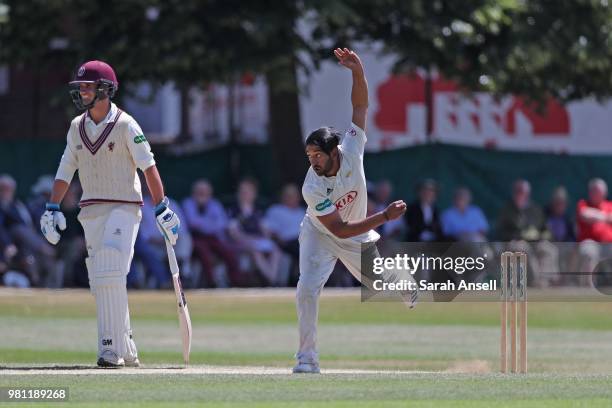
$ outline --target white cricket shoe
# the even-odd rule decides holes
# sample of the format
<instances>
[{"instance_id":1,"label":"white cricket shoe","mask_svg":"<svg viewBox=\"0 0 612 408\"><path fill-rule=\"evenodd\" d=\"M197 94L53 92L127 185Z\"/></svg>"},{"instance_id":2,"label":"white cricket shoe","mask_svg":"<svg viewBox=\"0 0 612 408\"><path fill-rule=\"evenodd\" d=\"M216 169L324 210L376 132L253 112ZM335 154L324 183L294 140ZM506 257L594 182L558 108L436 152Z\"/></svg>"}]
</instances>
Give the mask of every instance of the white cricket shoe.
<instances>
[{"instance_id":1,"label":"white cricket shoe","mask_svg":"<svg viewBox=\"0 0 612 408\"><path fill-rule=\"evenodd\" d=\"M116 356L118 355L110 350L105 350L99 358L98 357L97 364L98 366L104 368L119 368L125 366L125 362L123 358Z\"/></svg>"},{"instance_id":2,"label":"white cricket shoe","mask_svg":"<svg viewBox=\"0 0 612 408\"><path fill-rule=\"evenodd\" d=\"M299 363L294 367L292 372L295 374L299 373L310 374L320 374L320 369L318 364L314 363Z\"/></svg>"},{"instance_id":3,"label":"white cricket shoe","mask_svg":"<svg viewBox=\"0 0 612 408\"><path fill-rule=\"evenodd\" d=\"M401 294L404 304L410 309L414 309L418 302L419 294L418 288L417 290L404 291Z\"/></svg>"},{"instance_id":4,"label":"white cricket shoe","mask_svg":"<svg viewBox=\"0 0 612 408\"><path fill-rule=\"evenodd\" d=\"M128 359L126 358L124 359L125 365L125 367L140 367L140 362L138 358L136 357L132 359Z\"/></svg>"}]
</instances>

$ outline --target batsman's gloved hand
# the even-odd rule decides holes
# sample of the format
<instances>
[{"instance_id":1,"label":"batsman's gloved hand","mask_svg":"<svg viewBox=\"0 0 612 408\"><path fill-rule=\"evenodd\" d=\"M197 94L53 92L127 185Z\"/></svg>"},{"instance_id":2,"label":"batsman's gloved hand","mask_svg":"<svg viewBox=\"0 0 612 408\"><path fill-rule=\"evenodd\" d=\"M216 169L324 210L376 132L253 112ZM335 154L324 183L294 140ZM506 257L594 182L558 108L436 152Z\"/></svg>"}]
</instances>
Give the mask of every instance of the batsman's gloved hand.
<instances>
[{"instance_id":1,"label":"batsman's gloved hand","mask_svg":"<svg viewBox=\"0 0 612 408\"><path fill-rule=\"evenodd\" d=\"M66 229L66 220L62 212L61 212L59 204L55 203L46 203L46 210L42 216L40 221L41 231L49 243L56 245L59 241L61 236L58 229L62 231Z\"/></svg>"},{"instance_id":2,"label":"batsman's gloved hand","mask_svg":"<svg viewBox=\"0 0 612 408\"><path fill-rule=\"evenodd\" d=\"M169 201L167 197L163 197L165 198L155 207L155 211L157 226L164 237L166 239L173 245L175 245L178 238L178 232L180 228L180 221L177 215L168 207Z\"/></svg>"}]
</instances>

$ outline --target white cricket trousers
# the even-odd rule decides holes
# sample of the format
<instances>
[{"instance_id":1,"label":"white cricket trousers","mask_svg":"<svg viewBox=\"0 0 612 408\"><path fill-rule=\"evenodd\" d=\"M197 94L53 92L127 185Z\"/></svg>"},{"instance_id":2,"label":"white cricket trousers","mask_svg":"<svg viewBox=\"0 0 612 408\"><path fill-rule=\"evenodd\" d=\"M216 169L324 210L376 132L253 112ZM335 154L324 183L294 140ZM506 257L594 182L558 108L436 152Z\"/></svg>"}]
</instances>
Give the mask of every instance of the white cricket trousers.
<instances>
[{"instance_id":1,"label":"white cricket trousers","mask_svg":"<svg viewBox=\"0 0 612 408\"><path fill-rule=\"evenodd\" d=\"M299 363L318 363L317 336L318 306L321 290L331 274L338 259L343 263L354 277L361 282L361 263L362 247L358 242L341 243L329 236L318 231L306 218L302 224L299 239L300 248L299 259L300 276L298 281L296 298L300 340L299 349L296 356ZM375 247L375 241L370 244Z\"/></svg>"},{"instance_id":2,"label":"white cricket trousers","mask_svg":"<svg viewBox=\"0 0 612 408\"><path fill-rule=\"evenodd\" d=\"M132 359L137 356L136 347L132 337L127 297L126 278L134 252L134 246L141 218L140 206L128 204L96 204L83 208L77 217L84 229L88 255L86 261L91 291L96 300L98 329L98 356L108 350L116 354L118 358Z\"/></svg>"}]
</instances>

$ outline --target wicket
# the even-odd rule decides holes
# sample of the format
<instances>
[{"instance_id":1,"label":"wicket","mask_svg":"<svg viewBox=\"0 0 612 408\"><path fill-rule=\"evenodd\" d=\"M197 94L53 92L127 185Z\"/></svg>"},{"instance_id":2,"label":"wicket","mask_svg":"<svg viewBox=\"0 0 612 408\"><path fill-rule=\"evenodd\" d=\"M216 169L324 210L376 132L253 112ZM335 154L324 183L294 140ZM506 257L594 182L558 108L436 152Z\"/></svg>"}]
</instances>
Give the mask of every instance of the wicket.
<instances>
[{"instance_id":1,"label":"wicket","mask_svg":"<svg viewBox=\"0 0 612 408\"><path fill-rule=\"evenodd\" d=\"M518 308L520 355L519 359L520 363L520 373L527 373L527 255L522 252L503 252L501 256L501 272L500 276L501 286L501 354L500 369L502 373L508 373L507 344L508 310L508 305L510 308L510 371L517 374L517 308Z\"/></svg>"}]
</instances>

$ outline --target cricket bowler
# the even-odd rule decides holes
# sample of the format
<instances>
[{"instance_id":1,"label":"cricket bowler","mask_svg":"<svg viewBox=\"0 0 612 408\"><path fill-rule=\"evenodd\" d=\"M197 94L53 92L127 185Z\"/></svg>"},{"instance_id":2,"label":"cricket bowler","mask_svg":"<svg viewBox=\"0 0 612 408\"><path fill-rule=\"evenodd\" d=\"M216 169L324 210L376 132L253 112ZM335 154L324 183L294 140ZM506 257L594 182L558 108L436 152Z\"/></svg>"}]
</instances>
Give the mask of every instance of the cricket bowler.
<instances>
[{"instance_id":1,"label":"cricket bowler","mask_svg":"<svg viewBox=\"0 0 612 408\"><path fill-rule=\"evenodd\" d=\"M126 280L134 250L134 244L140 223L143 201L137 168L143 172L154 203L157 225L163 235L172 245L176 244L180 222L175 213L170 209L150 146L137 122L111 102L119 84L112 66L100 61L90 61L81 65L72 81L70 94L77 108L86 111L72 120L67 136L67 143L57 171L51 196L41 220L41 230L46 239L55 246L60 239L59 230L66 229L66 220L60 208L60 204L77 169L83 191L78 219L84 230L88 255L86 262L91 292L95 298L97 311L98 343L97 366L105 367L139 366L138 354L130 326Z\"/></svg>"},{"instance_id":2,"label":"cricket bowler","mask_svg":"<svg viewBox=\"0 0 612 408\"><path fill-rule=\"evenodd\" d=\"M306 140L306 154L311 166L308 170L302 189L303 196L307 204L307 211L302 223L299 239L300 247L299 265L300 273L296 294L300 341L294 373L320 373L316 341L319 295L339 258L355 278L361 281L361 252L377 253L376 243L381 236L373 230L386 222L399 218L406 210L406 205L402 200L391 203L385 210L367 217L367 193L363 162L364 148L366 141L366 118L368 106L368 88L361 60L353 50L336 48L334 53L340 64L352 72L352 123L340 145L341 133L331 127L322 127L311 133ZM414 303L416 299L416 290L409 301Z\"/></svg>"}]
</instances>

